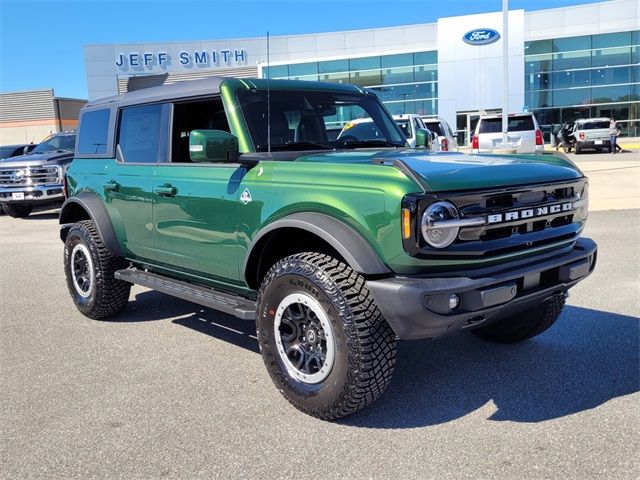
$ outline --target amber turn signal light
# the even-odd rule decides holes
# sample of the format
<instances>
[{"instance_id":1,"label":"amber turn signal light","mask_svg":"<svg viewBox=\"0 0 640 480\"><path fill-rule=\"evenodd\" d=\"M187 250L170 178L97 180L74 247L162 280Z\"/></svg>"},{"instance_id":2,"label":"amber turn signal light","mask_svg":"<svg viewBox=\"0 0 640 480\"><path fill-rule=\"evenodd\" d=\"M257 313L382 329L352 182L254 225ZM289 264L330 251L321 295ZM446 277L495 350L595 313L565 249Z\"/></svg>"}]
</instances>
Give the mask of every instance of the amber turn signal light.
<instances>
[{"instance_id":1,"label":"amber turn signal light","mask_svg":"<svg viewBox=\"0 0 640 480\"><path fill-rule=\"evenodd\" d=\"M403 208L402 211L402 235L403 239L408 239L411 235L411 224L410 220L411 218L411 213L409 209Z\"/></svg>"}]
</instances>

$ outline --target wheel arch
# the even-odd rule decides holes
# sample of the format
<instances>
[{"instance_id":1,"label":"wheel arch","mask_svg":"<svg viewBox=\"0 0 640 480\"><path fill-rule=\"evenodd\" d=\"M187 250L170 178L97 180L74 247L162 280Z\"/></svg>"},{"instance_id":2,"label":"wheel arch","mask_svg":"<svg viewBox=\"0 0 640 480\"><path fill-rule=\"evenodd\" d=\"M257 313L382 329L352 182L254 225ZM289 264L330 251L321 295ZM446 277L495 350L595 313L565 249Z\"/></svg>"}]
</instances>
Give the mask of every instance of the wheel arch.
<instances>
[{"instance_id":1,"label":"wheel arch","mask_svg":"<svg viewBox=\"0 0 640 480\"><path fill-rule=\"evenodd\" d=\"M71 227L75 223L82 220L91 220L94 224L107 250L114 255L122 256L122 254L113 226L108 213L102 201L97 195L87 192L83 192L75 196L67 199L64 203L61 208L59 219L60 229L60 238L64 242Z\"/></svg>"},{"instance_id":2,"label":"wheel arch","mask_svg":"<svg viewBox=\"0 0 640 480\"><path fill-rule=\"evenodd\" d=\"M242 269L246 283L250 288L257 289L263 276L271 265L285 256L315 249L321 249L323 253L336 254L358 273L369 276L389 274L391 272L371 245L360 233L340 220L325 214L312 212L292 214L277 220L261 229L252 240L247 252ZM292 234L297 234L293 242L289 238ZM274 251L270 244L277 245Z\"/></svg>"}]
</instances>

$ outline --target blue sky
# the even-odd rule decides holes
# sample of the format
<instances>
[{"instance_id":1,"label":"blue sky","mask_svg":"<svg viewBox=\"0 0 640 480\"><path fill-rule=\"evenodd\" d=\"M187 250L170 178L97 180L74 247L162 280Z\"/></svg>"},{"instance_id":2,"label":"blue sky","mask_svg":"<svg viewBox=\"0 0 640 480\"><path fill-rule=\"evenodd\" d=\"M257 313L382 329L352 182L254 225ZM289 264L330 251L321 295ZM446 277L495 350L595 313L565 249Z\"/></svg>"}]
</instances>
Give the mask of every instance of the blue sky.
<instances>
[{"instance_id":1,"label":"blue sky","mask_svg":"<svg viewBox=\"0 0 640 480\"><path fill-rule=\"evenodd\" d=\"M442 17L497 11L501 9L501 0L308 0L286 1L274 0L252 1L239 0L201 1L156 1L40 0L0 0L0 92L52 87L58 96L86 98L87 94L83 54L83 45L159 41L204 40L262 36L269 29L271 36L391 26L433 22ZM510 8L532 10L590 3L596 0L510 0Z\"/></svg>"}]
</instances>

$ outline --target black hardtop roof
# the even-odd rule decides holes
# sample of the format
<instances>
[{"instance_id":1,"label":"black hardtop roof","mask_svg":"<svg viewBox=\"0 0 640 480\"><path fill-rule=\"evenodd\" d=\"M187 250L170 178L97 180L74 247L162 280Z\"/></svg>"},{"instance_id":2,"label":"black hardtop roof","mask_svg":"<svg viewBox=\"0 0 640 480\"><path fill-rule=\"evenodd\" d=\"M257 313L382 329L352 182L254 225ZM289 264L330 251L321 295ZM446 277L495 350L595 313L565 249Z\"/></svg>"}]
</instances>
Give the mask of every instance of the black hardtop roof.
<instances>
[{"instance_id":1,"label":"black hardtop roof","mask_svg":"<svg viewBox=\"0 0 640 480\"><path fill-rule=\"evenodd\" d=\"M137 90L118 95L102 98L88 102L83 109L87 109L100 106L104 107L116 103L120 105L124 105L142 103L150 103L169 99L195 96L216 94L220 92L220 86L226 77L209 77L202 79L179 82Z\"/></svg>"},{"instance_id":2,"label":"black hardtop roof","mask_svg":"<svg viewBox=\"0 0 640 480\"><path fill-rule=\"evenodd\" d=\"M255 88L264 89L269 81L265 79L257 79L253 78L239 79L228 77L216 77L184 81L136 90L119 95L102 98L88 102L82 109L85 110L100 107L104 108L115 104L119 106L158 102L167 100L202 96L219 94L222 83L226 81L237 82L248 89ZM360 88L352 85L322 82L312 82L308 81L275 79L270 81L271 88L275 90L287 87L292 88L310 90L331 90L347 92L363 92Z\"/></svg>"}]
</instances>

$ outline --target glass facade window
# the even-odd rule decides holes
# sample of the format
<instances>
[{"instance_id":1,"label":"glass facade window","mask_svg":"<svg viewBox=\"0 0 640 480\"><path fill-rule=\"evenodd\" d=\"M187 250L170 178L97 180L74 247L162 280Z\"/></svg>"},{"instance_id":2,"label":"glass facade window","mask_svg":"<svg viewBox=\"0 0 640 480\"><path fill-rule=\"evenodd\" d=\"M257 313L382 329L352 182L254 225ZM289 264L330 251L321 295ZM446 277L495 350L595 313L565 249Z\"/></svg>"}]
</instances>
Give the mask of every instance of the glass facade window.
<instances>
[{"instance_id":1,"label":"glass facade window","mask_svg":"<svg viewBox=\"0 0 640 480\"><path fill-rule=\"evenodd\" d=\"M590 50L592 47L592 40L591 36L580 36L556 39L553 40L553 52L562 52L582 50Z\"/></svg>"},{"instance_id":2,"label":"glass facade window","mask_svg":"<svg viewBox=\"0 0 640 480\"><path fill-rule=\"evenodd\" d=\"M393 114L415 113L427 115L437 115L438 80L437 65L437 52L433 51L419 52L324 61L274 66L269 69L272 78L284 78L304 80L317 80L338 83L350 83L368 89L376 94Z\"/></svg>"},{"instance_id":3,"label":"glass facade window","mask_svg":"<svg viewBox=\"0 0 640 480\"><path fill-rule=\"evenodd\" d=\"M317 63L318 67L318 73L322 74L325 73L349 72L349 60L334 60L332 61L322 61Z\"/></svg>"},{"instance_id":4,"label":"glass facade window","mask_svg":"<svg viewBox=\"0 0 640 480\"><path fill-rule=\"evenodd\" d=\"M634 31L525 42L525 101L531 111L535 113L539 123L543 126L597 116L614 117L619 121L625 135L640 136L640 31Z\"/></svg>"}]
</instances>

